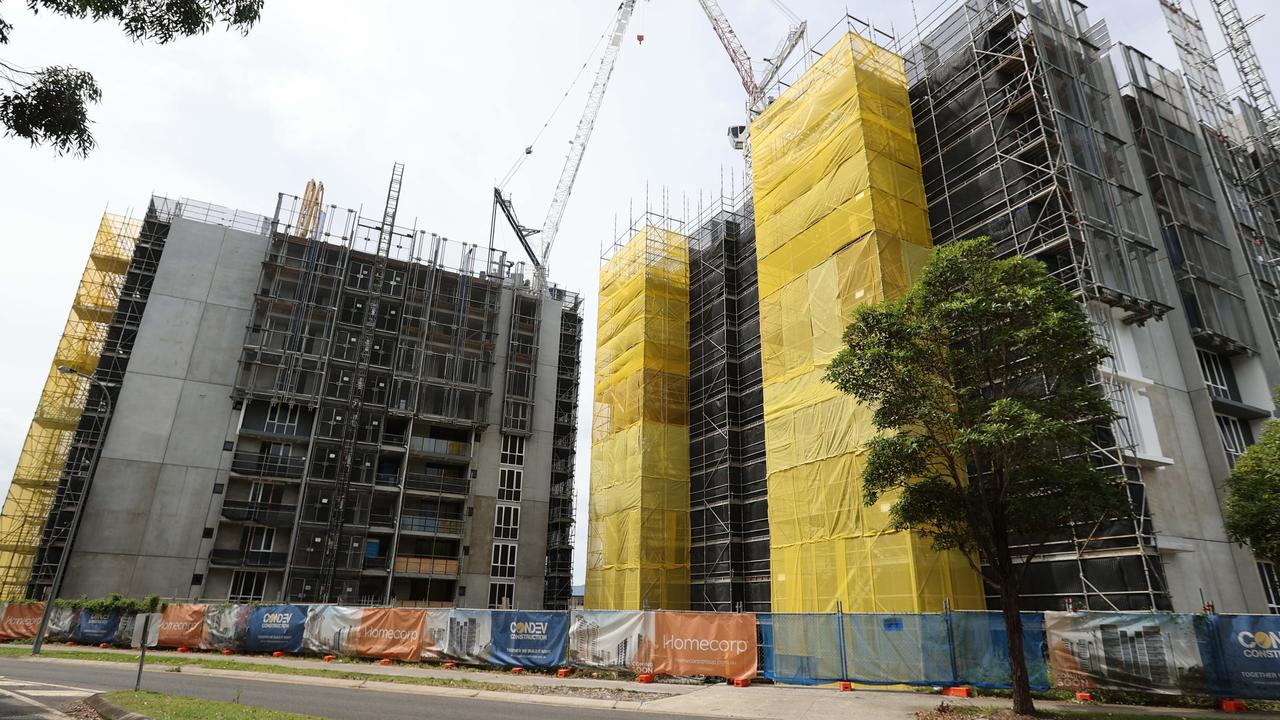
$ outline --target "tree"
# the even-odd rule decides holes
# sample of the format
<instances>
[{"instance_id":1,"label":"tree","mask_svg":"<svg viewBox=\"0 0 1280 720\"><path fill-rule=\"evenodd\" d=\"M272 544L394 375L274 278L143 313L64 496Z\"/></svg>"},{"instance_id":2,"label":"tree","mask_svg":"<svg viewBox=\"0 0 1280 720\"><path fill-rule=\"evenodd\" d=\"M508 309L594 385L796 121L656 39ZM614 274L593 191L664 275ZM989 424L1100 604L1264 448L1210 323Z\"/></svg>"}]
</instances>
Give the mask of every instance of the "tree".
<instances>
[{"instance_id":1,"label":"tree","mask_svg":"<svg viewBox=\"0 0 1280 720\"><path fill-rule=\"evenodd\" d=\"M1280 423L1268 421L1264 426L1260 440L1246 449L1236 462L1232 472L1226 482L1225 523L1228 536L1233 541L1250 546L1259 559L1280 562L1280 503Z\"/></svg>"},{"instance_id":2,"label":"tree","mask_svg":"<svg viewBox=\"0 0 1280 720\"><path fill-rule=\"evenodd\" d=\"M70 152L86 157L96 144L89 127L88 105L99 103L101 90L90 73L70 66L55 66L34 70L23 69L0 58L0 122L5 128L5 136L27 139L32 145L49 144L59 156ZM73 18L117 21L131 39L165 44L178 37L203 34L220 22L245 34L258 19L265 0L26 0L33 13L45 10ZM13 27L0 17L0 45L8 44Z\"/></svg>"},{"instance_id":3,"label":"tree","mask_svg":"<svg viewBox=\"0 0 1280 720\"><path fill-rule=\"evenodd\" d=\"M867 462L862 476L865 504L874 505L886 494L892 499L890 526L928 536L936 550L959 549L997 593L1007 632L1015 712L1034 713L1023 647L1018 598L1028 563L1043 546L1070 525L1128 512L1121 478L1100 469L1091 457L1095 433L1108 433L1116 414L1095 381L1099 363L1109 354L1097 341L1078 301L1035 260L1019 257L995 260L995 248L988 238L952 242L937 249L912 288L901 298L859 308L844 335L845 346L828 367L826 379L874 409L873 423L880 432L867 443ZM1010 545L1017 543L1021 557L1015 558Z\"/></svg>"}]
</instances>

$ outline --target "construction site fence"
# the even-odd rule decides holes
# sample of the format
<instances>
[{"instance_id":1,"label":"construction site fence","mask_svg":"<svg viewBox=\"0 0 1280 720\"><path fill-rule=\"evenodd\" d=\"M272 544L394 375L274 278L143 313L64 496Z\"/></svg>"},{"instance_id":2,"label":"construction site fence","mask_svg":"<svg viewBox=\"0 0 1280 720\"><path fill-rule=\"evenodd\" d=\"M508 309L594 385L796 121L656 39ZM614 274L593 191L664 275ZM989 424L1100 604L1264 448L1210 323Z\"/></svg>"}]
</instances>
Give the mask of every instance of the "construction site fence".
<instances>
[{"instance_id":1,"label":"construction site fence","mask_svg":"<svg viewBox=\"0 0 1280 720\"><path fill-rule=\"evenodd\" d=\"M677 676L709 676L744 680L761 675L778 683L817 684L845 681L871 685L1010 687L1006 630L1000 613L975 611L907 614L828 613L800 614L709 613L665 611L536 611L239 604L170 603L151 615L54 607L46 641L204 650L342 656L532 668L569 667ZM1047 612L1022 614L1024 652L1032 688L1094 689L1280 700L1280 615L1230 615L1159 613ZM0 641L34 639L44 608L42 602L0 605Z\"/></svg>"}]
</instances>

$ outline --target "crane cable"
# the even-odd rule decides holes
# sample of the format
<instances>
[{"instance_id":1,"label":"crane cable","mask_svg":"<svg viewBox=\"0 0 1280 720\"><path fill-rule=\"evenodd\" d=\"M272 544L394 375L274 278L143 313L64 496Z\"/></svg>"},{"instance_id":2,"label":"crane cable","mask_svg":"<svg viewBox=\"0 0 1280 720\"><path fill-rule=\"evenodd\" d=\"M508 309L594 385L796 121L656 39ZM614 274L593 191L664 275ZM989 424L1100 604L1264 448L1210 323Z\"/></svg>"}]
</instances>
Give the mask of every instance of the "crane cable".
<instances>
[{"instance_id":1,"label":"crane cable","mask_svg":"<svg viewBox=\"0 0 1280 720\"><path fill-rule=\"evenodd\" d=\"M503 190L532 153L534 146L541 137L575 87L607 36L611 33L615 20L612 17L598 38L587 57L582 64L572 81L532 140L512 165L497 186Z\"/></svg>"}]
</instances>

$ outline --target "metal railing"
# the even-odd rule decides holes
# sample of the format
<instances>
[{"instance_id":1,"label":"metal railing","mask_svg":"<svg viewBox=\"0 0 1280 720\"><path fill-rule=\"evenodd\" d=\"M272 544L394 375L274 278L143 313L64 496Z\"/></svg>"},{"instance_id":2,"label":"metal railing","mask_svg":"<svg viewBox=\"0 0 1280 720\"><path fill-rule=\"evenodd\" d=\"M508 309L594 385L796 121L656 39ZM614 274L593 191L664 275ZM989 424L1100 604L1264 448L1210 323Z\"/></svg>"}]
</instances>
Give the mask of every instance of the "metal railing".
<instances>
[{"instance_id":1,"label":"metal railing","mask_svg":"<svg viewBox=\"0 0 1280 720\"><path fill-rule=\"evenodd\" d=\"M405 480L405 489L413 491L440 493L450 493L464 495L468 494L470 490L470 480L465 477L454 477L446 475L430 473L407 473Z\"/></svg>"},{"instance_id":2,"label":"metal railing","mask_svg":"<svg viewBox=\"0 0 1280 720\"><path fill-rule=\"evenodd\" d=\"M465 457L469 457L471 452L470 443L463 441L458 441L430 438L411 437L408 446L411 451L432 454Z\"/></svg>"},{"instance_id":3,"label":"metal railing","mask_svg":"<svg viewBox=\"0 0 1280 720\"><path fill-rule=\"evenodd\" d=\"M210 554L210 564L218 566L233 566L282 568L286 565L287 553L281 552L260 551L241 549L213 549Z\"/></svg>"},{"instance_id":4,"label":"metal railing","mask_svg":"<svg viewBox=\"0 0 1280 720\"><path fill-rule=\"evenodd\" d=\"M239 522L252 522L272 527L284 527L292 525L293 519L296 513L296 505L285 503L259 502L243 500L224 500L221 511L222 517L228 520Z\"/></svg>"},{"instance_id":5,"label":"metal railing","mask_svg":"<svg viewBox=\"0 0 1280 720\"><path fill-rule=\"evenodd\" d=\"M459 572L459 561L455 559L411 556L396 556L394 564L394 568L397 573L456 576Z\"/></svg>"},{"instance_id":6,"label":"metal railing","mask_svg":"<svg viewBox=\"0 0 1280 720\"><path fill-rule=\"evenodd\" d=\"M306 461L304 457L283 457L243 451L234 453L231 468L232 472L243 475L262 477L274 477L288 479L301 479L305 468Z\"/></svg>"},{"instance_id":7,"label":"metal railing","mask_svg":"<svg viewBox=\"0 0 1280 720\"><path fill-rule=\"evenodd\" d=\"M463 519L459 517L444 517L423 515L403 514L400 520L400 531L460 535L462 531Z\"/></svg>"}]
</instances>

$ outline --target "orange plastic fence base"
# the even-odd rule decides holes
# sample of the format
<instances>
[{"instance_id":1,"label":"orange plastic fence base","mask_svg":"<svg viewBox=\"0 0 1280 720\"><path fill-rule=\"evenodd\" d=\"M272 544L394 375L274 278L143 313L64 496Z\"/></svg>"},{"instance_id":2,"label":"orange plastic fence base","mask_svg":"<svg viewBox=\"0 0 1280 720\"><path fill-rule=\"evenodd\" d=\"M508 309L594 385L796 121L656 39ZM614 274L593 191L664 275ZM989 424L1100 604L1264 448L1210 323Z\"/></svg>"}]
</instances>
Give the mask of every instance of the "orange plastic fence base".
<instances>
[{"instance_id":1,"label":"orange plastic fence base","mask_svg":"<svg viewBox=\"0 0 1280 720\"><path fill-rule=\"evenodd\" d=\"M105 649L110 648L110 644L106 643L101 643L99 646L100 648Z\"/></svg>"},{"instance_id":2,"label":"orange plastic fence base","mask_svg":"<svg viewBox=\"0 0 1280 720\"><path fill-rule=\"evenodd\" d=\"M178 647L176 651L180 653L186 653L190 651L189 647L182 646Z\"/></svg>"},{"instance_id":3,"label":"orange plastic fence base","mask_svg":"<svg viewBox=\"0 0 1280 720\"><path fill-rule=\"evenodd\" d=\"M443 664L443 669L452 669L456 668L456 663L451 661Z\"/></svg>"},{"instance_id":4,"label":"orange plastic fence base","mask_svg":"<svg viewBox=\"0 0 1280 720\"><path fill-rule=\"evenodd\" d=\"M524 672L524 668L520 667L515 667L511 668L511 673L514 674L521 674Z\"/></svg>"},{"instance_id":5,"label":"orange plastic fence base","mask_svg":"<svg viewBox=\"0 0 1280 720\"><path fill-rule=\"evenodd\" d=\"M558 678L565 678L570 676L572 672L571 668L559 668L556 674Z\"/></svg>"},{"instance_id":6,"label":"orange plastic fence base","mask_svg":"<svg viewBox=\"0 0 1280 720\"><path fill-rule=\"evenodd\" d=\"M839 684L839 691L844 692L849 692L853 690L853 683L845 681L841 681Z\"/></svg>"},{"instance_id":7,"label":"orange plastic fence base","mask_svg":"<svg viewBox=\"0 0 1280 720\"><path fill-rule=\"evenodd\" d=\"M1083 702L1089 702L1093 701L1093 697L1091 693L1087 692L1075 692L1075 700Z\"/></svg>"},{"instance_id":8,"label":"orange plastic fence base","mask_svg":"<svg viewBox=\"0 0 1280 720\"><path fill-rule=\"evenodd\" d=\"M394 665L395 661L390 658L384 658L379 661L379 665L386 666Z\"/></svg>"},{"instance_id":9,"label":"orange plastic fence base","mask_svg":"<svg viewBox=\"0 0 1280 720\"><path fill-rule=\"evenodd\" d=\"M734 687L749 687L752 681L751 678L735 678L733 682Z\"/></svg>"},{"instance_id":10,"label":"orange plastic fence base","mask_svg":"<svg viewBox=\"0 0 1280 720\"><path fill-rule=\"evenodd\" d=\"M654 678L653 674L647 673L642 673L637 676L637 681L640 683L644 683L646 684L654 682Z\"/></svg>"},{"instance_id":11,"label":"orange plastic fence base","mask_svg":"<svg viewBox=\"0 0 1280 720\"><path fill-rule=\"evenodd\" d=\"M974 696L971 688L963 686L956 686L954 687L945 687L942 691L942 695L950 697L969 698Z\"/></svg>"},{"instance_id":12,"label":"orange plastic fence base","mask_svg":"<svg viewBox=\"0 0 1280 720\"><path fill-rule=\"evenodd\" d=\"M322 658L324 662L332 662L334 661L336 656L332 655L326 655Z\"/></svg>"},{"instance_id":13,"label":"orange plastic fence base","mask_svg":"<svg viewBox=\"0 0 1280 720\"><path fill-rule=\"evenodd\" d=\"M284 657L285 653L282 651L275 651L273 652L272 653L272 657L279 658Z\"/></svg>"},{"instance_id":14,"label":"orange plastic fence base","mask_svg":"<svg viewBox=\"0 0 1280 720\"><path fill-rule=\"evenodd\" d=\"M1237 712L1245 712L1246 708L1245 704L1239 700L1220 699L1218 702L1218 709L1224 712L1234 713Z\"/></svg>"},{"instance_id":15,"label":"orange plastic fence base","mask_svg":"<svg viewBox=\"0 0 1280 720\"><path fill-rule=\"evenodd\" d=\"M225 655L234 655L234 651L232 649L228 648L222 650L222 654Z\"/></svg>"}]
</instances>

